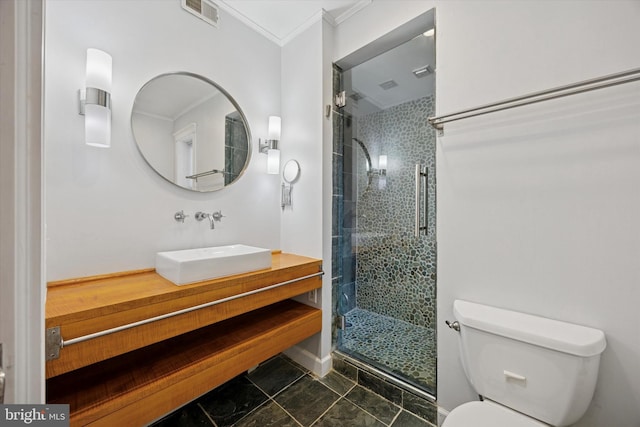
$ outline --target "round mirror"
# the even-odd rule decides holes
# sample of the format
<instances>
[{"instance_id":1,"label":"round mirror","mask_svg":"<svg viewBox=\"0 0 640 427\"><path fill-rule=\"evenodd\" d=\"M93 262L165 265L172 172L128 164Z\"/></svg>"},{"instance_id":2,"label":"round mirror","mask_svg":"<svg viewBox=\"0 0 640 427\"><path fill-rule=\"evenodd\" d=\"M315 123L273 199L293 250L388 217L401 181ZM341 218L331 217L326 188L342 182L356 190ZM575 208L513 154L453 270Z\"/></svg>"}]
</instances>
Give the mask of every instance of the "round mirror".
<instances>
[{"instance_id":1,"label":"round mirror","mask_svg":"<svg viewBox=\"0 0 640 427\"><path fill-rule=\"evenodd\" d=\"M237 103L219 86L204 77L184 72L159 75L142 87L135 98L131 118L132 129L139 151L151 168L168 181L182 188L200 192L207 192L221 189L239 179L249 162L251 138L247 122Z\"/></svg>"},{"instance_id":2,"label":"round mirror","mask_svg":"<svg viewBox=\"0 0 640 427\"><path fill-rule=\"evenodd\" d=\"M284 165L282 174L284 181L290 184L297 180L299 176L300 172L300 168L299 163L295 160L290 160Z\"/></svg>"}]
</instances>

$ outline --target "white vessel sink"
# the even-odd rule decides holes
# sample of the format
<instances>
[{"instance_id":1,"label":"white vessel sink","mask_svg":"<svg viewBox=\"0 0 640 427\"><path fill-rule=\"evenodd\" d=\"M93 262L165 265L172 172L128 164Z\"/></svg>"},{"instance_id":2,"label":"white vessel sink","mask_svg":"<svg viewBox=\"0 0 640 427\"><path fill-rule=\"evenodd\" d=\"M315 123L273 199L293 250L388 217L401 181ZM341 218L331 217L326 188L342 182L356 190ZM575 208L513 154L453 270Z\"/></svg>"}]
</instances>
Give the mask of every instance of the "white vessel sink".
<instances>
[{"instance_id":1,"label":"white vessel sink","mask_svg":"<svg viewBox=\"0 0 640 427\"><path fill-rule=\"evenodd\" d=\"M182 285L215 278L254 271L271 267L271 250L237 244L225 246L181 250L165 252L158 252L156 256L156 273L178 285Z\"/></svg>"}]
</instances>

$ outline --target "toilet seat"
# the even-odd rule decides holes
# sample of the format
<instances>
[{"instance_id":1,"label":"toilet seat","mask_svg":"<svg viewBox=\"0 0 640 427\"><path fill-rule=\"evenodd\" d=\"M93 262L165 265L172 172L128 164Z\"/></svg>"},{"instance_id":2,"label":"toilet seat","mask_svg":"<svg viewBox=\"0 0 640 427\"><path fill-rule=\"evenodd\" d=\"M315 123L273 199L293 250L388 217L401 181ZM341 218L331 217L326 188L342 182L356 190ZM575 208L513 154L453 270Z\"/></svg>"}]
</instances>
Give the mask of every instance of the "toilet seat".
<instances>
[{"instance_id":1,"label":"toilet seat","mask_svg":"<svg viewBox=\"0 0 640 427\"><path fill-rule=\"evenodd\" d=\"M469 402L457 407L449 413L441 427L549 427L549 425L541 422L488 400Z\"/></svg>"}]
</instances>

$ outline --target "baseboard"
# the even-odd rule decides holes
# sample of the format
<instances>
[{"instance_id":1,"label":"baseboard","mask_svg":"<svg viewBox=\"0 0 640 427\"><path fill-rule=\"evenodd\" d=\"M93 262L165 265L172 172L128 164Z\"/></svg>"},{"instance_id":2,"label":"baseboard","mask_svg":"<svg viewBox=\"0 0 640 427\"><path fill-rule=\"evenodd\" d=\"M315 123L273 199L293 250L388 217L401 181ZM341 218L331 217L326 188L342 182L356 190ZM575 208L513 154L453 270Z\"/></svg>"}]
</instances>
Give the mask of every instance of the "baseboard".
<instances>
[{"instance_id":1,"label":"baseboard","mask_svg":"<svg viewBox=\"0 0 640 427\"><path fill-rule=\"evenodd\" d=\"M441 407L438 407L438 426L442 426L446 417L449 415L449 411L446 410Z\"/></svg>"},{"instance_id":2,"label":"baseboard","mask_svg":"<svg viewBox=\"0 0 640 427\"><path fill-rule=\"evenodd\" d=\"M319 377L323 377L328 374L332 367L332 358L330 354L321 359L316 356L316 355L301 347L296 345L284 351L284 354L300 365L309 370Z\"/></svg>"}]
</instances>

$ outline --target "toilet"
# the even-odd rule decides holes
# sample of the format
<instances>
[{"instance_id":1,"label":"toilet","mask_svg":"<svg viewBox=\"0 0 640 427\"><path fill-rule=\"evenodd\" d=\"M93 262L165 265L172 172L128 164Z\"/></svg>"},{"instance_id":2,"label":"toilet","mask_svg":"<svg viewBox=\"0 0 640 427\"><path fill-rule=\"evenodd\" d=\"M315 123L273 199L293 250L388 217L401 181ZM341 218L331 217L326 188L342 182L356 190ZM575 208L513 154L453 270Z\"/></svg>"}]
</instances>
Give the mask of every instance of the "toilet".
<instances>
[{"instance_id":1,"label":"toilet","mask_svg":"<svg viewBox=\"0 0 640 427\"><path fill-rule=\"evenodd\" d=\"M453 409L446 418L442 427L533 427L566 426L577 422L585 413L592 399L596 384L601 354L606 346L604 333L596 329L456 299L453 306L456 322L448 324L458 332L462 365L468 380L483 400L465 403Z\"/></svg>"}]
</instances>

